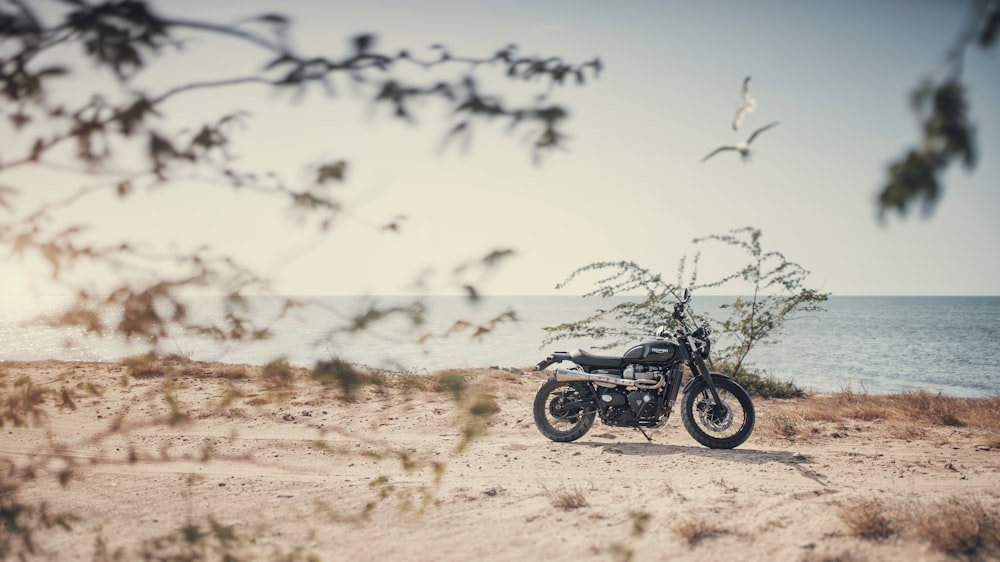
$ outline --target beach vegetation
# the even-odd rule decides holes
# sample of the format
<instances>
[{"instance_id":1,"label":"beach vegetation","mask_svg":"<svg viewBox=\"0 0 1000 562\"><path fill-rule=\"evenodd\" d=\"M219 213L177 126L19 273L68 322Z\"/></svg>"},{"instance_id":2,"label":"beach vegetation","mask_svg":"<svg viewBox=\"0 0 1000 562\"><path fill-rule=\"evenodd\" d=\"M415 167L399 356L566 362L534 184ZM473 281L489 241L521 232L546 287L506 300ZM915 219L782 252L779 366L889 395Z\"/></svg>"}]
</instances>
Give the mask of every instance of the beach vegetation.
<instances>
[{"instance_id":1,"label":"beach vegetation","mask_svg":"<svg viewBox=\"0 0 1000 562\"><path fill-rule=\"evenodd\" d=\"M586 318L543 328L546 333L542 346L565 339L590 339L595 341L593 347L605 349L635 342L639 338L649 337L658 327L670 323L674 303L685 287L693 290L726 288L738 295L732 302L721 305L719 311L696 315L697 319L713 327L712 368L716 362L727 366L732 374L743 376L748 383L753 382L760 392L780 391L779 395L795 392L794 385L785 385L744 372L744 364L751 351L759 346L779 343L781 332L795 319L807 313L819 312L829 295L806 286L808 271L779 252L764 249L761 243L762 230L746 226L723 235L711 235L694 239L695 244L713 243L736 248L748 259L730 274L707 282L698 281L699 252L692 260L692 271L687 276L688 260L686 256L680 259L675 282L667 281L661 274L630 261L598 262L583 266L572 272L557 288L566 288L580 276L597 274L598 280L582 297L602 299L631 296L607 308L601 308ZM692 301L691 310L697 310L697 298Z\"/></svg>"},{"instance_id":2,"label":"beach vegetation","mask_svg":"<svg viewBox=\"0 0 1000 562\"><path fill-rule=\"evenodd\" d=\"M55 390L35 383L30 377L24 376L10 377L4 370L0 370L0 387L3 391L3 397L0 401L0 429L10 425L16 427L36 426L44 423L47 418L46 402L49 397L54 394Z\"/></svg>"},{"instance_id":3,"label":"beach vegetation","mask_svg":"<svg viewBox=\"0 0 1000 562\"><path fill-rule=\"evenodd\" d=\"M786 439L792 439L803 434L803 425L804 420L799 416L787 411L776 411L762 416L761 422L758 426L762 432L768 435Z\"/></svg>"},{"instance_id":4,"label":"beach vegetation","mask_svg":"<svg viewBox=\"0 0 1000 562\"><path fill-rule=\"evenodd\" d=\"M848 390L840 392L818 395L809 400L802 401L798 412L804 419L812 421L839 421L847 419L872 422L905 424L923 427L942 427L961 428L971 426L996 433L1000 431L1000 397L974 398L949 396L920 389L892 394L875 394Z\"/></svg>"},{"instance_id":5,"label":"beach vegetation","mask_svg":"<svg viewBox=\"0 0 1000 562\"><path fill-rule=\"evenodd\" d=\"M867 498L857 498L841 505L840 518L848 527L852 535L865 539L880 541L895 536L910 536L926 544L933 550L949 556L965 559L987 559L1000 553L1000 514L976 498L956 496L938 500L924 501L918 499L893 501Z\"/></svg>"},{"instance_id":6,"label":"beach vegetation","mask_svg":"<svg viewBox=\"0 0 1000 562\"><path fill-rule=\"evenodd\" d=\"M868 498L859 498L841 507L840 518L849 528L852 535L871 540L885 540L899 531L900 515L898 510L889 508L884 500Z\"/></svg>"},{"instance_id":7,"label":"beach vegetation","mask_svg":"<svg viewBox=\"0 0 1000 562\"><path fill-rule=\"evenodd\" d=\"M933 549L952 556L971 558L977 557L983 559L1000 555L1000 513L987 507L982 501L976 498L953 497L947 499L921 503L920 508L913 512L915 533Z\"/></svg>"},{"instance_id":8,"label":"beach vegetation","mask_svg":"<svg viewBox=\"0 0 1000 562\"><path fill-rule=\"evenodd\" d=\"M561 486L553 490L549 489L543 485L544 492L553 506L559 509L566 511L578 509L589 506L586 496L583 490L580 486L567 487Z\"/></svg>"},{"instance_id":9,"label":"beach vegetation","mask_svg":"<svg viewBox=\"0 0 1000 562\"><path fill-rule=\"evenodd\" d=\"M630 535L634 537L641 537L646 533L652 520L652 516L649 512L642 510L632 511L629 514L631 522L631 528Z\"/></svg>"},{"instance_id":10,"label":"beach vegetation","mask_svg":"<svg viewBox=\"0 0 1000 562\"><path fill-rule=\"evenodd\" d=\"M466 373L456 370L444 370L433 374L432 377L434 390L448 393L457 399L461 398L465 392L468 386Z\"/></svg>"},{"instance_id":11,"label":"beach vegetation","mask_svg":"<svg viewBox=\"0 0 1000 562\"><path fill-rule=\"evenodd\" d=\"M805 392L791 380L780 380L771 373L741 364L738 370L732 361L718 360L713 360L712 369L728 375L753 396L769 399L796 398L804 396Z\"/></svg>"},{"instance_id":12,"label":"beach vegetation","mask_svg":"<svg viewBox=\"0 0 1000 562\"><path fill-rule=\"evenodd\" d=\"M694 546L703 541L713 538L719 537L730 533L730 531L704 518L694 517L696 518L688 518L674 525L672 529L675 535L682 539L690 546Z\"/></svg>"},{"instance_id":13,"label":"beach vegetation","mask_svg":"<svg viewBox=\"0 0 1000 562\"><path fill-rule=\"evenodd\" d=\"M280 358L271 361L264 365L261 374L262 383L264 388L268 390L288 389L295 386L296 372L288 362L287 359Z\"/></svg>"},{"instance_id":14,"label":"beach vegetation","mask_svg":"<svg viewBox=\"0 0 1000 562\"><path fill-rule=\"evenodd\" d=\"M889 437L902 440L922 438L935 428L980 433L989 436L1000 434L1000 397L987 397L977 398L949 396L918 389L894 394L872 394L848 389L835 393L805 394L801 397L781 401L761 413L759 428L761 434L781 439L807 441L824 435L838 438L877 427ZM986 437L979 440L975 445L987 451L997 448L999 439Z\"/></svg>"},{"instance_id":15,"label":"beach vegetation","mask_svg":"<svg viewBox=\"0 0 1000 562\"><path fill-rule=\"evenodd\" d=\"M867 562L869 559L863 555L854 553L848 550L830 553L818 553L811 551L806 553L800 560L800 562Z\"/></svg>"}]
</instances>

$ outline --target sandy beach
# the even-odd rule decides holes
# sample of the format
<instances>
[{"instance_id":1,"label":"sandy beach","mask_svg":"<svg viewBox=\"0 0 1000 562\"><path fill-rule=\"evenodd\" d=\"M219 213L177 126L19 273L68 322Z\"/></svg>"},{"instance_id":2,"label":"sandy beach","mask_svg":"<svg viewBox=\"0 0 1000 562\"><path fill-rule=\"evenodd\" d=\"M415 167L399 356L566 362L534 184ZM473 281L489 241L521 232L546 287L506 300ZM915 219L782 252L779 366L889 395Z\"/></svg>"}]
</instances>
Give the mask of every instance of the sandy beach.
<instances>
[{"instance_id":1,"label":"sandy beach","mask_svg":"<svg viewBox=\"0 0 1000 562\"><path fill-rule=\"evenodd\" d=\"M203 363L150 366L51 362L0 363L0 380L7 403L0 442L5 509L15 504L45 509L20 520L31 524L34 553L28 551L23 535L0 526L7 555L43 560L126 560L187 555L186 559L295 560L705 560L917 560L996 559L1000 530L1000 438L991 426L957 419L938 424L898 421L888 415L817 416L816 404L834 397L820 394L787 400L755 400L758 422L754 435L736 450L711 450L698 445L685 431L676 410L665 426L651 430L652 443L635 430L596 425L581 441L565 444L550 442L534 426L531 409L534 392L547 375L518 369L466 371L426 377L423 384L399 380L353 386L310 384L307 372L268 372L260 367ZM45 398L36 412L10 405L39 388ZM75 513L68 529L49 523L59 513Z\"/></svg>"}]
</instances>

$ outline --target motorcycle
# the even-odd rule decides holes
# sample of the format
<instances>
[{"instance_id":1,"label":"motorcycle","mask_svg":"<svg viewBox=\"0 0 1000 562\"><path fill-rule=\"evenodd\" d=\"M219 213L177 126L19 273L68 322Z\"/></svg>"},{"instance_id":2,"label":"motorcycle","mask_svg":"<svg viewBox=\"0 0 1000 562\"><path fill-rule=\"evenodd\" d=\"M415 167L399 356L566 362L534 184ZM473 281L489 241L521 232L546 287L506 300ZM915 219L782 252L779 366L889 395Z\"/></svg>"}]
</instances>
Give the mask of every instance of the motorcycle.
<instances>
[{"instance_id":1,"label":"motorcycle","mask_svg":"<svg viewBox=\"0 0 1000 562\"><path fill-rule=\"evenodd\" d=\"M536 425L543 435L555 442L572 442L584 436L591 429L597 416L608 426L637 428L648 441L653 441L643 428L661 427L669 418L679 393L683 395L681 402L681 417L686 430L699 443L712 449L731 449L745 442L752 433L755 423L755 410L749 395L740 385L725 374L709 371L706 361L711 353L710 327L703 325L691 328L694 319L687 310L692 293L687 288L674 305L672 316L678 327L672 335L665 326L657 329L655 339L633 346L620 356L594 355L582 349L574 352L554 351L534 367L537 372L567 360L575 365L569 369L557 368L538 390L533 403L533 416ZM691 374L681 390L685 365Z\"/></svg>"}]
</instances>

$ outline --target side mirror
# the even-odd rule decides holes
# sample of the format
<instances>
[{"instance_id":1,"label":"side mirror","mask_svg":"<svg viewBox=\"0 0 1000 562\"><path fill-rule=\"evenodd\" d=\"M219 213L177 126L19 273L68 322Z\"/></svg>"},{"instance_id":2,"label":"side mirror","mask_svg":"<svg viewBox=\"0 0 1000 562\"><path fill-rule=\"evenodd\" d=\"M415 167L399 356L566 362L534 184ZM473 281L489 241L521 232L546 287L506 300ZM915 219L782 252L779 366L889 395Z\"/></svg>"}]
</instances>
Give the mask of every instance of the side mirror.
<instances>
[{"instance_id":1,"label":"side mirror","mask_svg":"<svg viewBox=\"0 0 1000 562\"><path fill-rule=\"evenodd\" d=\"M683 296L682 300L686 303L690 301L691 295L690 290L689 288L685 288L683 292Z\"/></svg>"}]
</instances>

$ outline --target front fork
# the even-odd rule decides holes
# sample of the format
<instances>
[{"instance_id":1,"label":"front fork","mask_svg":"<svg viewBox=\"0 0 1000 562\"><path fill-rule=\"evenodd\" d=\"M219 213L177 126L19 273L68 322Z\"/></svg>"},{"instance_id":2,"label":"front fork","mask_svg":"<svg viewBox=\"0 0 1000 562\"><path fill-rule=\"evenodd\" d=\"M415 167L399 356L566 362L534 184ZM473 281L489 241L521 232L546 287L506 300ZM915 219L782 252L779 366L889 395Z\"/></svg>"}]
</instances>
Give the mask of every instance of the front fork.
<instances>
[{"instance_id":1,"label":"front fork","mask_svg":"<svg viewBox=\"0 0 1000 562\"><path fill-rule=\"evenodd\" d=\"M689 366L695 374L702 377L710 391L715 405L721 405L722 401L719 395L709 370L703 358L698 354L694 354L690 365Z\"/></svg>"}]
</instances>

